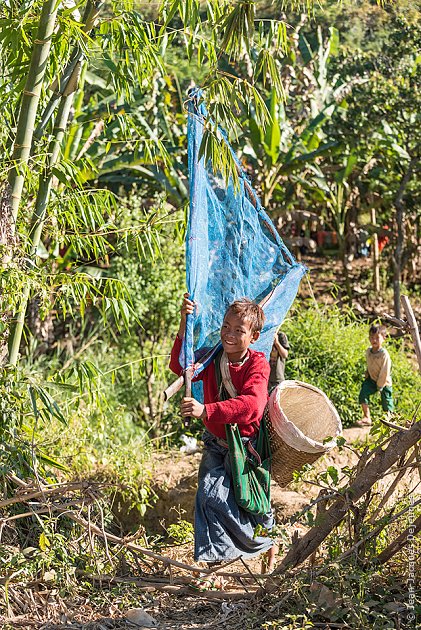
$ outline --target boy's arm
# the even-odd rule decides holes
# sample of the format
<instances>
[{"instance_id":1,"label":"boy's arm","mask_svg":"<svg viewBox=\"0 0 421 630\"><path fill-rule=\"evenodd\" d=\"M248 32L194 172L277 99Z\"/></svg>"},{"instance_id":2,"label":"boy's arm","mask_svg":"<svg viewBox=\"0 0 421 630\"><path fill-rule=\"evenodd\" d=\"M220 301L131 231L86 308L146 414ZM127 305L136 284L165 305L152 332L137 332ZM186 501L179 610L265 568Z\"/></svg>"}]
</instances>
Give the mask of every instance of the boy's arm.
<instances>
[{"instance_id":1,"label":"boy's arm","mask_svg":"<svg viewBox=\"0 0 421 630\"><path fill-rule=\"evenodd\" d=\"M255 363L247 375L242 389L235 398L231 398L225 401L213 403L209 403L205 405L205 412L209 421L222 424L237 424L244 425L259 422L263 414L268 398L267 391L270 367L266 360L262 355Z\"/></svg>"},{"instance_id":2,"label":"boy's arm","mask_svg":"<svg viewBox=\"0 0 421 630\"><path fill-rule=\"evenodd\" d=\"M279 341L277 337L275 337L274 342L274 344L280 357L283 359L286 359L288 355L288 349L283 346Z\"/></svg>"},{"instance_id":3,"label":"boy's arm","mask_svg":"<svg viewBox=\"0 0 421 630\"><path fill-rule=\"evenodd\" d=\"M179 376L183 373L183 368L180 364L179 357L182 345L182 340L177 333L171 352L170 357L170 361L169 366L170 370Z\"/></svg>"}]
</instances>

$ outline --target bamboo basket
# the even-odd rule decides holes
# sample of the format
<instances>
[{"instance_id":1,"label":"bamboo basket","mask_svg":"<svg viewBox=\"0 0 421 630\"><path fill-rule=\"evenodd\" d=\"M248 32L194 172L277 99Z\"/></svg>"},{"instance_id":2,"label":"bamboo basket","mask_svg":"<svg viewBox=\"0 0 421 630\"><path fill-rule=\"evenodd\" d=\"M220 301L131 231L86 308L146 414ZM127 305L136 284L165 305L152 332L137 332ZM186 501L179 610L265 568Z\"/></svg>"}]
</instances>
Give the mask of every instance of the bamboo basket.
<instances>
[{"instance_id":1,"label":"bamboo basket","mask_svg":"<svg viewBox=\"0 0 421 630\"><path fill-rule=\"evenodd\" d=\"M342 431L341 421L337 411L326 395L319 389L306 383L294 380L287 380L280 383L271 393L268 405L268 427L270 436L272 453L272 477L281 486L285 486L293 479L293 472L300 469L305 464L313 462L336 446L336 439ZM324 443L328 437L332 438Z\"/></svg>"}]
</instances>

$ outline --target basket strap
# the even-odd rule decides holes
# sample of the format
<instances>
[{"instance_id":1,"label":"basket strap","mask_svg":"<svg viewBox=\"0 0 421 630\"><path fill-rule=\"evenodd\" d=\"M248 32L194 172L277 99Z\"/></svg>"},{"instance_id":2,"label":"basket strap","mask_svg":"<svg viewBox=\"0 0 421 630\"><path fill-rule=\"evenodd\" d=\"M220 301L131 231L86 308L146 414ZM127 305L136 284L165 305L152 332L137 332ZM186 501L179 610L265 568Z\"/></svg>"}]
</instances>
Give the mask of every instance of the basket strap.
<instances>
[{"instance_id":1,"label":"basket strap","mask_svg":"<svg viewBox=\"0 0 421 630\"><path fill-rule=\"evenodd\" d=\"M238 393L232 381L230 372L229 367L229 361L226 352L224 351L220 359L220 367L222 382L226 390L232 398L236 397Z\"/></svg>"}]
</instances>

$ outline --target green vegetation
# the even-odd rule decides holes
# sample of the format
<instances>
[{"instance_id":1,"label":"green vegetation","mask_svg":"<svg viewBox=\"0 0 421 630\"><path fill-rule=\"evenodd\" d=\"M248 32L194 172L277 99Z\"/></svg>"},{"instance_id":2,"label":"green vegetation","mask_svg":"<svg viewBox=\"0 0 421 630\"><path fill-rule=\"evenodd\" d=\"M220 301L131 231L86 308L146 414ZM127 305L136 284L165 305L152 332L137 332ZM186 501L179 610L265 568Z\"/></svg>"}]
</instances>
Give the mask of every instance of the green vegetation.
<instances>
[{"instance_id":1,"label":"green vegetation","mask_svg":"<svg viewBox=\"0 0 421 630\"><path fill-rule=\"evenodd\" d=\"M291 349L287 360L286 377L311 383L326 392L336 407L345 427L351 426L361 413L358 401L358 395L366 368L365 359L365 350L369 346L368 335L369 324L360 322L351 311L341 312L337 307L321 309L312 303L293 310L283 326L283 330L287 333L291 344ZM421 400L421 379L409 357L411 350L405 338L395 339L388 339L387 348L392 358L393 368L392 372L394 396L396 403L396 414L404 420L412 418ZM374 418L382 416L380 397L373 397Z\"/></svg>"},{"instance_id":2,"label":"green vegetation","mask_svg":"<svg viewBox=\"0 0 421 630\"><path fill-rule=\"evenodd\" d=\"M23 614L24 590L41 581L53 597L82 596L97 604L94 575L154 573L157 565L140 550L108 546L85 522L116 536L130 534L147 550L160 550L164 539L140 525L158 501L151 466L162 449L177 449L183 428L178 412L179 395L165 403L161 392L173 378L167 367L184 287L184 241L188 197L185 99L191 81L202 86L210 113L201 151L225 177L238 176L217 126L221 124L246 167L270 215L287 230L294 214L312 213L321 229L335 232L341 271L319 279L336 284L331 306L298 301L283 327L292 342L286 376L314 383L330 396L347 428L360 414L357 398L363 372L369 322L387 312L400 316L401 286L419 307L420 183L420 3L407 0L392 3L364 0L344 2L180 1L98 1L4 0L0 7L0 474L2 490L0 533L0 615ZM291 579L291 599L265 627L309 627L312 622L348 623L353 627L392 627L369 581L381 585L383 599L402 597L395 563L384 580L371 562L398 534L402 520L393 523L393 510L408 508L408 500L397 497L395 508L380 507L382 531L362 548L352 567L330 565L321 576L328 602L325 612L303 572ZM389 338L397 412L394 421L402 425L412 420L421 397L409 336ZM367 519L378 508L368 501L329 537L322 555L331 563L374 529ZM362 264L363 290L356 291L358 236L360 232L389 239L379 263L380 287L372 285L372 269ZM190 515L167 527L165 542L191 545ZM332 466L318 477L323 489L337 492L341 471ZM112 591L122 608L138 595L119 585ZM371 450L392 434L376 421ZM246 622L253 628L265 618L255 611ZM301 521L306 527L316 520L314 508ZM14 500L17 490L34 495L33 499ZM381 420L379 401L373 402L373 418ZM198 438L200 422L188 428ZM355 471L344 468L343 474L351 479Z\"/></svg>"}]
</instances>

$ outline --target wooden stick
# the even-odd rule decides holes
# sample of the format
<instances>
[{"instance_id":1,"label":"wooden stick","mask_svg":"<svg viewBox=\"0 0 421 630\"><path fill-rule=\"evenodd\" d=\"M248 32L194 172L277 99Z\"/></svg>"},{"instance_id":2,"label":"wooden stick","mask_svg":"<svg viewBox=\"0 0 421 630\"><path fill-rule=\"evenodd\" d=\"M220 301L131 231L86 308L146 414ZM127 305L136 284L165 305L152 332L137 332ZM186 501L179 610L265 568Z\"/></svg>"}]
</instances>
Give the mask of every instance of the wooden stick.
<instances>
[{"instance_id":1,"label":"wooden stick","mask_svg":"<svg viewBox=\"0 0 421 630\"><path fill-rule=\"evenodd\" d=\"M0 501L0 508L17 503L25 502L38 497L42 497L55 494L63 495L67 492L86 489L89 487L90 483L86 481L82 481L84 482L70 483L66 486L52 487L48 487L40 491L35 491L23 494L18 494L11 498Z\"/></svg>"},{"instance_id":2,"label":"wooden stick","mask_svg":"<svg viewBox=\"0 0 421 630\"><path fill-rule=\"evenodd\" d=\"M405 531L400 534L394 541L375 558L375 562L382 564L386 562L391 558L400 550L406 545L410 542L414 540L415 535L421 530L421 514L414 522L408 526ZM412 538L409 538L411 534Z\"/></svg>"},{"instance_id":3,"label":"wooden stick","mask_svg":"<svg viewBox=\"0 0 421 630\"><path fill-rule=\"evenodd\" d=\"M164 392L164 400L166 401L168 400L183 387L184 381L184 376L180 376L177 380L170 384Z\"/></svg>"},{"instance_id":4,"label":"wooden stick","mask_svg":"<svg viewBox=\"0 0 421 630\"><path fill-rule=\"evenodd\" d=\"M414 313L407 296L403 295L401 297L401 301L409 326L414 345L415 351L417 357L420 373L421 371L421 342L420 335L418 327Z\"/></svg>"},{"instance_id":5,"label":"wooden stick","mask_svg":"<svg viewBox=\"0 0 421 630\"><path fill-rule=\"evenodd\" d=\"M192 395L192 368L188 368L190 369L185 370L184 375L185 393L185 397L190 398ZM185 418L184 416L184 427L187 428L189 427L191 421L191 417L186 416Z\"/></svg>"}]
</instances>

